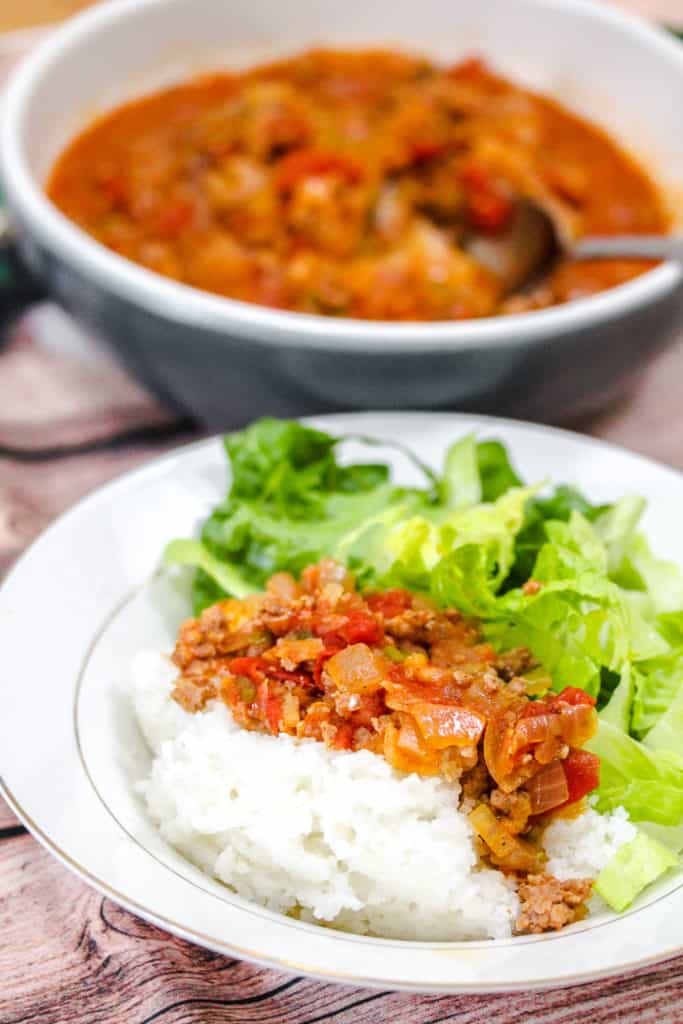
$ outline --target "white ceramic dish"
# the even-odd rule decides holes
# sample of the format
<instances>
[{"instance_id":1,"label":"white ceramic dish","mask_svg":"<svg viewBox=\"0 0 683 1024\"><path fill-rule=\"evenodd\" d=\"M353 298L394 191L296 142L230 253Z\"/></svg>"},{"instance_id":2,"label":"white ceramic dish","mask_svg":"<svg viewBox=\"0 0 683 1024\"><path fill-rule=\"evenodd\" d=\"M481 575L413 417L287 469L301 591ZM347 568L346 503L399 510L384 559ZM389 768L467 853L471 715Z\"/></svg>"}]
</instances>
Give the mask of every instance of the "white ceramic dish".
<instances>
[{"instance_id":1,"label":"white ceramic dish","mask_svg":"<svg viewBox=\"0 0 683 1024\"><path fill-rule=\"evenodd\" d=\"M149 759L123 691L132 655L143 647L171 648L176 624L190 611L185 594L155 567L166 540L190 532L226 488L225 463L217 438L183 448L113 482L78 504L44 533L18 563L0 591L0 646L4 656L0 685L0 753L3 791L11 806L45 846L68 867L112 899L165 929L212 949L292 971L354 984L440 992L484 992L572 984L675 955L683 947L683 878L668 876L622 916L604 914L552 936L470 943L422 943L363 938L296 922L245 902L194 868L161 840L132 791L132 782L143 774ZM495 419L409 413L325 417L313 422L335 433L356 432L404 442L435 467L448 443L469 430L506 441L526 478L560 477L583 488L595 499L612 499L626 492L640 492L651 499L645 523L656 549L682 561L683 477L671 470L605 444L557 430ZM411 469L399 455L394 469L408 484Z\"/></svg>"},{"instance_id":2,"label":"white ceramic dish","mask_svg":"<svg viewBox=\"0 0 683 1024\"><path fill-rule=\"evenodd\" d=\"M280 311L223 298L168 280L106 249L65 218L46 197L42 185L58 152L97 114L133 97L210 68L237 67L323 44L338 47L387 46L422 52L448 63L476 51L513 78L546 92L605 127L646 162L666 190L683 195L683 135L679 129L683 93L683 46L657 27L592 0L382 0L364 4L341 4L334 0L298 0L293 4L254 0L247 4L202 0L121 0L96 6L58 30L27 59L9 87L0 124L0 162L10 210L25 255L51 291L70 311L109 339L121 357L149 386L215 428L242 422L261 410L278 414L336 408L456 407L508 413L557 422L587 414L623 393L644 363L669 341L681 322L683 271L669 262L622 286L576 302L527 314L431 324L371 322Z\"/></svg>"}]
</instances>

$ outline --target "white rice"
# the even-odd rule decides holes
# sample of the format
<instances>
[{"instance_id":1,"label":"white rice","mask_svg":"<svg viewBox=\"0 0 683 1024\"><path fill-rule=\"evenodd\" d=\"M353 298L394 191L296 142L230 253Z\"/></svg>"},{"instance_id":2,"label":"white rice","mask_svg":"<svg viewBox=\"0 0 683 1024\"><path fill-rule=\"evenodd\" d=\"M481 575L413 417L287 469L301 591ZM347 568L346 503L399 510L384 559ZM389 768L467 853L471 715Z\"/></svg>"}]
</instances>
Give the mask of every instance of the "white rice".
<instances>
[{"instance_id":1,"label":"white rice","mask_svg":"<svg viewBox=\"0 0 683 1024\"><path fill-rule=\"evenodd\" d=\"M169 698L176 669L165 656L145 651L133 664L133 702L137 720L154 756L149 776L137 786L164 838L199 867L225 883L244 898L283 913L294 911L303 919L359 932L404 939L449 940L508 937L512 932L519 904L514 888L501 872L478 866L471 827L457 808L458 786L441 780L396 772L382 758L365 751L353 753L331 751L317 741L265 736L236 727L226 707L217 701L200 713L188 714ZM592 811L573 821L559 821L546 830L550 870L562 878L593 877L634 830L622 811L605 820Z\"/></svg>"},{"instance_id":2,"label":"white rice","mask_svg":"<svg viewBox=\"0 0 683 1024\"><path fill-rule=\"evenodd\" d=\"M609 814L601 815L591 808L576 819L556 819L544 832L544 846L548 859L545 870L561 879L596 878L622 845L635 837L637 830L628 818L626 811L621 807Z\"/></svg>"}]
</instances>

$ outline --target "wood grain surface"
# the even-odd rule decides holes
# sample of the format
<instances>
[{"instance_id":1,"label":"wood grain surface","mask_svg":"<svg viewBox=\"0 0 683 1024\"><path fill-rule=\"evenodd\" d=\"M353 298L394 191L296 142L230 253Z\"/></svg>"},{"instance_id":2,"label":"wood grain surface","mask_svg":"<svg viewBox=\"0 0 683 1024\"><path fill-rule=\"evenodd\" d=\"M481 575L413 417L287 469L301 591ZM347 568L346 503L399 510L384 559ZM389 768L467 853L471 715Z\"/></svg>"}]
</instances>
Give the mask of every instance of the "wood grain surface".
<instances>
[{"instance_id":1,"label":"wood grain surface","mask_svg":"<svg viewBox=\"0 0 683 1024\"><path fill-rule=\"evenodd\" d=\"M324 1020L342 1024L432 1024L451 1020L463 1024L570 1024L588 1019L592 1024L683 1024L683 957L637 973L574 988L509 996L473 997L416 996L346 988L293 977L212 954L170 936L117 907L68 872L39 846L0 798L0 1024L233 1024L315 1024ZM116 368L101 351L53 309L43 308L29 315L0 354L0 575L45 524L95 486L175 444L199 436L190 423L180 422ZM582 429L683 468L683 339L654 363L632 396ZM0 29L58 17L80 0L0 0ZM683 23L683 0L659 0L670 7ZM642 6L658 0L632 0Z\"/></svg>"},{"instance_id":2,"label":"wood grain surface","mask_svg":"<svg viewBox=\"0 0 683 1024\"><path fill-rule=\"evenodd\" d=\"M4 896L0 905L0 979L0 1020L5 1024L94 1024L98 1022L189 1024L312 1024L323 1021L352 1024L435 1024L444 1020L465 1024L552 1024L589 1019L593 1024L659 1024L683 1021L681 994L683 962L673 962L625 977L547 993L471 997L417 996L349 988L285 975L213 954L169 936L123 910L73 877L23 833L2 840L0 852Z\"/></svg>"}]
</instances>

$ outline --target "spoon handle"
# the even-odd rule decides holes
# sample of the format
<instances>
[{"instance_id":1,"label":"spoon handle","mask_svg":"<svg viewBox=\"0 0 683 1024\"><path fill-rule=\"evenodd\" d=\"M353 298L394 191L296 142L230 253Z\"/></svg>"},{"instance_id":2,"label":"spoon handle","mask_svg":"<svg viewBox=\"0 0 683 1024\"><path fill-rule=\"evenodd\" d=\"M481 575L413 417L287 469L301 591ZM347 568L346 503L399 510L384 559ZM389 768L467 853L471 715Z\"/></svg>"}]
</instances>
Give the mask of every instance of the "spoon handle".
<instances>
[{"instance_id":1,"label":"spoon handle","mask_svg":"<svg viewBox=\"0 0 683 1024\"><path fill-rule=\"evenodd\" d=\"M683 261L683 236L654 236L641 235L585 238L571 247L571 255L576 259L593 258L638 258Z\"/></svg>"}]
</instances>

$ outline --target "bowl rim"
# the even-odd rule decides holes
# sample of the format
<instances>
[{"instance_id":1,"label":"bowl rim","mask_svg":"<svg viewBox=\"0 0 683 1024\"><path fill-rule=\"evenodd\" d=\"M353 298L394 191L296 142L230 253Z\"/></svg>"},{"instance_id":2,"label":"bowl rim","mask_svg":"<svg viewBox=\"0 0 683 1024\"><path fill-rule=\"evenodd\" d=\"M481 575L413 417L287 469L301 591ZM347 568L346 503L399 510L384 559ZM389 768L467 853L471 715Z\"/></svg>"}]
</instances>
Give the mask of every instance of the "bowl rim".
<instances>
[{"instance_id":1,"label":"bowl rim","mask_svg":"<svg viewBox=\"0 0 683 1024\"><path fill-rule=\"evenodd\" d=\"M624 316L647 304L657 302L683 283L683 266L667 262L626 283L592 296L543 310L471 320L427 322L393 322L331 317L270 308L221 296L166 278L109 250L68 219L49 199L29 168L24 149L23 127L37 88L62 60L104 32L112 25L165 6L170 0L110 0L68 20L43 41L11 77L3 98L0 128L0 168L9 204L39 242L101 288L152 313L188 327L197 327L294 348L339 349L380 354L395 351L475 350L492 346L541 343ZM590 20L603 22L638 39L680 68L683 80L683 47L661 29L636 16L606 5L595 5L589 0L543 0L543 8L576 12ZM541 0L527 2L541 6Z\"/></svg>"}]
</instances>

